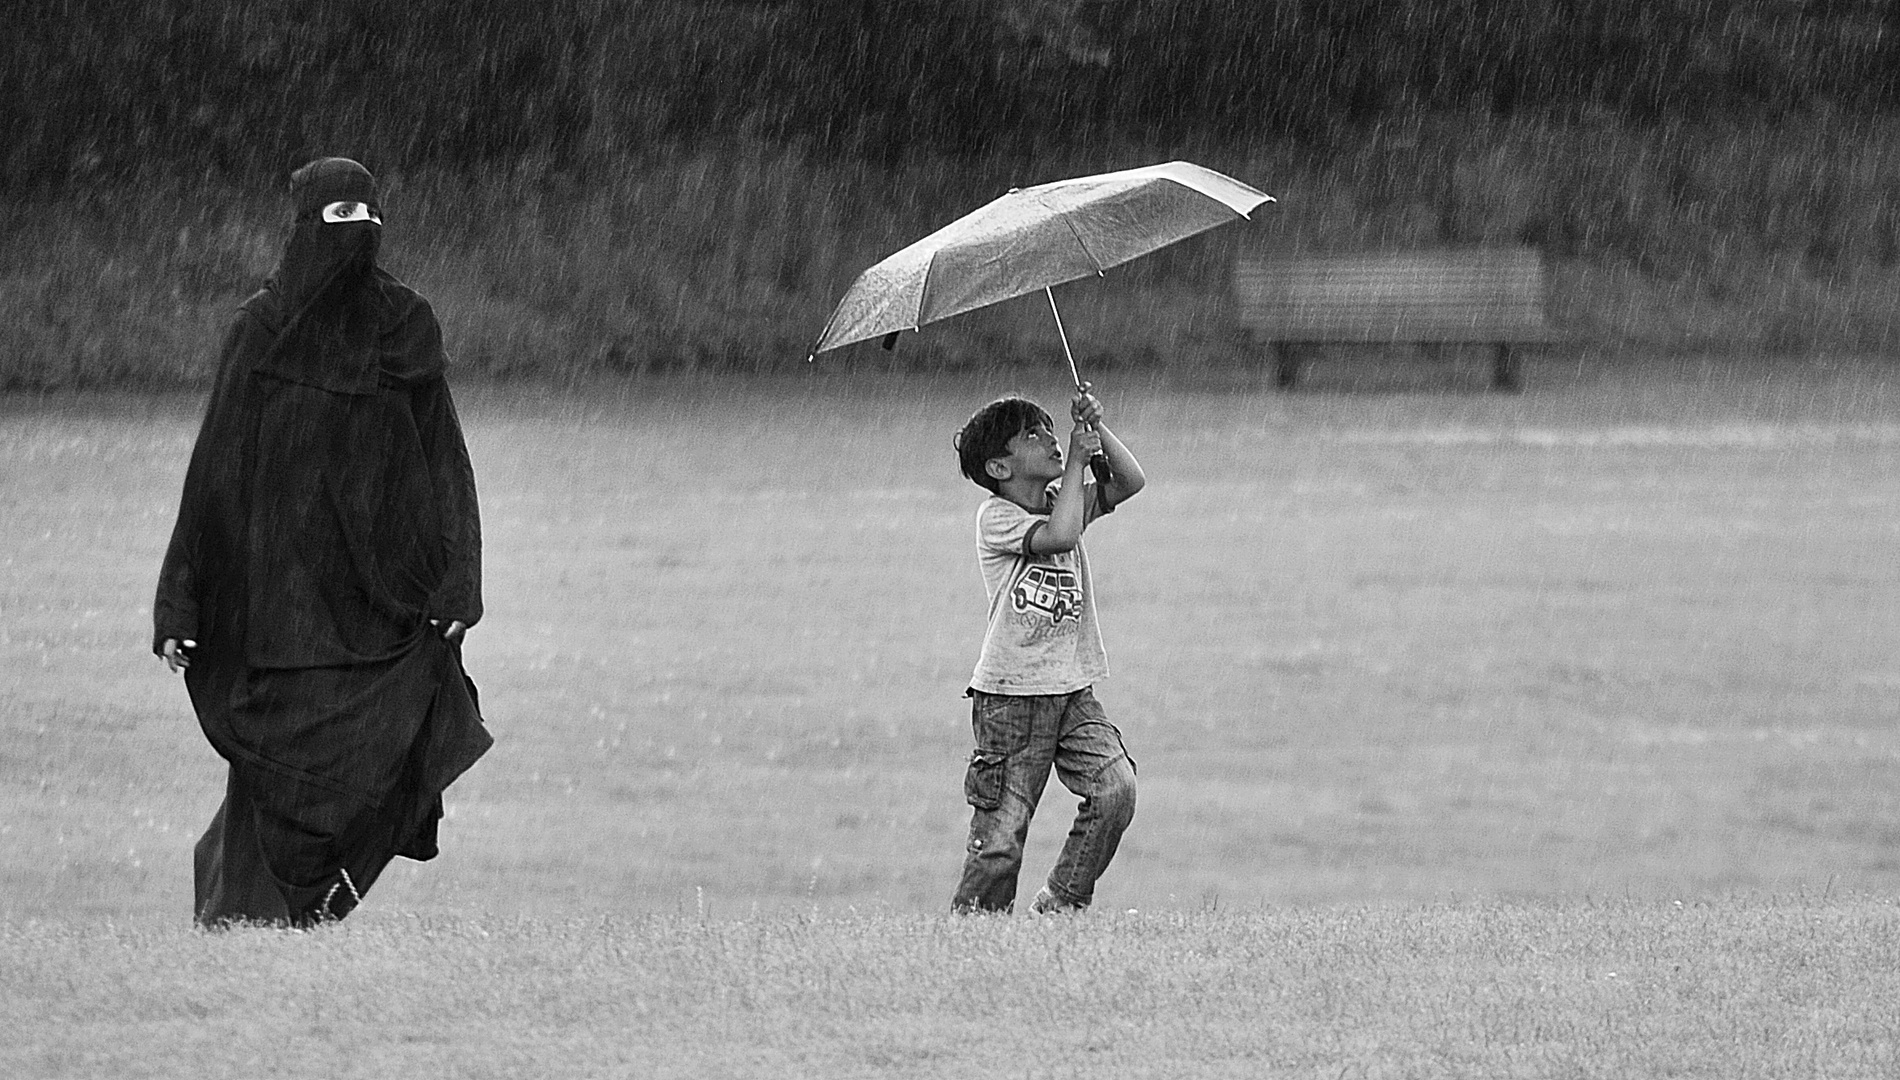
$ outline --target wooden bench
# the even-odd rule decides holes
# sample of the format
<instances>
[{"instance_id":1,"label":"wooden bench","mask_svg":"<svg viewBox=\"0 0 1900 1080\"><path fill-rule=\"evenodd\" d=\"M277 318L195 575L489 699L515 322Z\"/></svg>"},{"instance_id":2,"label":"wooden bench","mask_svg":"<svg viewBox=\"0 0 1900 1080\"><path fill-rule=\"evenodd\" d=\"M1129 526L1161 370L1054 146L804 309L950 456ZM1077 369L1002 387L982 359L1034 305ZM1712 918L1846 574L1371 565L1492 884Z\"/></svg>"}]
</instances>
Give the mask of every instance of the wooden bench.
<instances>
[{"instance_id":1,"label":"wooden bench","mask_svg":"<svg viewBox=\"0 0 1900 1080\"><path fill-rule=\"evenodd\" d=\"M1268 344L1273 356L1276 385L1289 390L1297 383L1302 347L1327 343L1420 344L1433 354L1444 344L1491 344L1494 348L1492 387L1502 390L1521 389L1521 367L1517 346L1551 341L1556 337L1545 321L1546 275L1539 252L1526 248L1468 248L1338 256L1249 256L1237 261L1234 278L1237 319L1250 344Z\"/></svg>"}]
</instances>

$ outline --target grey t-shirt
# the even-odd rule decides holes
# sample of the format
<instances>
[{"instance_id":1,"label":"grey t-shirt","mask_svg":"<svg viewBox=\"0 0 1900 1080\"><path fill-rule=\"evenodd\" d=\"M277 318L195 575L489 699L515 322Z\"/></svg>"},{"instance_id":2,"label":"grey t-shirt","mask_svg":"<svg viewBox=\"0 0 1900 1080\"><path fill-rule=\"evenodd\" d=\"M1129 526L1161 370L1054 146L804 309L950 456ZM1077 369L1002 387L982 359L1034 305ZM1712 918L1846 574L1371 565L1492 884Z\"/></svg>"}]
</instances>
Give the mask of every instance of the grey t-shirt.
<instances>
[{"instance_id":1,"label":"grey t-shirt","mask_svg":"<svg viewBox=\"0 0 1900 1080\"><path fill-rule=\"evenodd\" d=\"M977 511L979 562L989 599L988 626L970 687L981 692L1008 695L1063 695L1089 686L1108 673L1086 553L1080 541L1072 551L1046 555L1031 554L1027 546L1032 532L1049 521L1048 513L1034 513L1001 496L991 496ZM1085 525L1108 511L1095 484L1084 489ZM1059 482L1050 484L1050 503L1059 489Z\"/></svg>"}]
</instances>

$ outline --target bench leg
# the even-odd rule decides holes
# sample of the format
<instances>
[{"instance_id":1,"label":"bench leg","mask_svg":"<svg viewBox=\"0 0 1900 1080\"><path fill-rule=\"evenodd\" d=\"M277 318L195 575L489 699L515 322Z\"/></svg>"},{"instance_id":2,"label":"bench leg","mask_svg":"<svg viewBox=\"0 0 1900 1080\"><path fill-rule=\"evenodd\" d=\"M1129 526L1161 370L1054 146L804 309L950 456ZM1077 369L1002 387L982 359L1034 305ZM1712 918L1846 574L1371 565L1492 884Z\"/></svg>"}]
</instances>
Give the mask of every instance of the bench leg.
<instances>
[{"instance_id":1,"label":"bench leg","mask_svg":"<svg viewBox=\"0 0 1900 1080\"><path fill-rule=\"evenodd\" d=\"M1512 345L1505 343L1497 343L1495 348L1492 383L1493 388L1500 391L1513 392L1521 390L1522 386L1521 362Z\"/></svg>"},{"instance_id":2,"label":"bench leg","mask_svg":"<svg viewBox=\"0 0 1900 1080\"><path fill-rule=\"evenodd\" d=\"M1299 367L1299 354L1294 344L1285 342L1275 342L1271 348L1274 365L1274 379L1276 387L1282 390L1292 390L1297 382Z\"/></svg>"}]
</instances>

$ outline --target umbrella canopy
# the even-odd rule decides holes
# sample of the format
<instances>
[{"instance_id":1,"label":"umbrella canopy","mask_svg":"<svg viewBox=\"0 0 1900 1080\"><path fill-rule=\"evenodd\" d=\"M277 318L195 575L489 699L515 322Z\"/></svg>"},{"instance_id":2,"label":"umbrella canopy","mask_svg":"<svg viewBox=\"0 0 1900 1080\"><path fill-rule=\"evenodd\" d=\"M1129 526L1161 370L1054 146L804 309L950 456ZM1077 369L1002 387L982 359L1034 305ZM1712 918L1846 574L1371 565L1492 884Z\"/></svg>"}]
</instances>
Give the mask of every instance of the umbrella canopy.
<instances>
[{"instance_id":1,"label":"umbrella canopy","mask_svg":"<svg viewBox=\"0 0 1900 1080\"><path fill-rule=\"evenodd\" d=\"M1227 176L1189 162L1179 161L1072 179L1014 190L867 268L847 291L813 348L812 354L924 324L1103 271L1201 231L1242 218L1272 197Z\"/></svg>"}]
</instances>

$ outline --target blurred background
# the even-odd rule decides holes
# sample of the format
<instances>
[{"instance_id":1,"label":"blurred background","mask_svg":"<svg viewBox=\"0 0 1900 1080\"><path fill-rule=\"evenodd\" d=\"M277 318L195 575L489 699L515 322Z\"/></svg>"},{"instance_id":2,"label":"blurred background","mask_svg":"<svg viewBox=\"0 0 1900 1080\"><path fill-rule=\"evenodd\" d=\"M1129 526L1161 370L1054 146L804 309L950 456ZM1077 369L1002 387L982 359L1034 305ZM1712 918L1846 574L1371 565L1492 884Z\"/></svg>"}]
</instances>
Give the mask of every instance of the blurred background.
<instances>
[{"instance_id":1,"label":"blurred background","mask_svg":"<svg viewBox=\"0 0 1900 1080\"><path fill-rule=\"evenodd\" d=\"M289 170L317 155L356 156L383 180L388 264L436 301L465 372L560 381L587 373L793 370L858 269L1013 186L1185 156L1279 196L1258 218L1138 261L1081 300L1103 331L1077 343L1085 370L1227 364L1235 354L1225 283L1237 246L1331 252L1476 243L1531 244L1552 275L1551 319L1585 348L1773 353L1889 352L1900 237L1900 2L1868 0L952 0L916 6L839 0L570 0L234 2L32 0L12 15L0 63L0 388L202 383L228 312L273 266L288 218L281 193ZM854 362L955 370L1060 354L1030 305L968 319Z\"/></svg>"}]
</instances>

